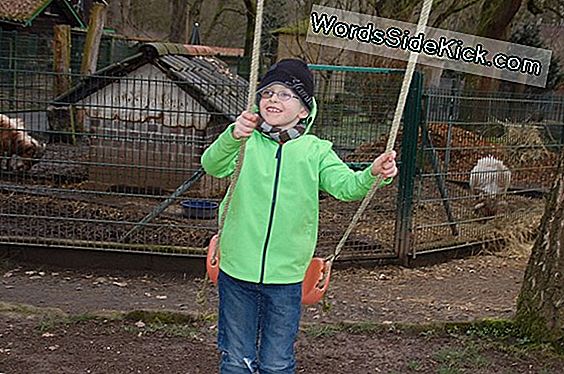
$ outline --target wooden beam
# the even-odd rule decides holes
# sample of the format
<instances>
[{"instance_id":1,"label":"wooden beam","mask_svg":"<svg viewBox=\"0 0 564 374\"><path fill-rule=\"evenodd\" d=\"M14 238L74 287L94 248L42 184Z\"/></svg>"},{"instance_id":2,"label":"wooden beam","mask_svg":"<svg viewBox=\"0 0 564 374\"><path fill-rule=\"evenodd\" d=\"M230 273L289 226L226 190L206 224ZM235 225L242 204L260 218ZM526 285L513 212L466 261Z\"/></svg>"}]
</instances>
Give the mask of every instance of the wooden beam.
<instances>
[{"instance_id":1,"label":"wooden beam","mask_svg":"<svg viewBox=\"0 0 564 374\"><path fill-rule=\"evenodd\" d=\"M92 8L90 13L88 29L84 47L83 58L81 66L81 73L87 75L92 74L96 69L98 58L100 44L104 26L106 21L107 7L105 4L99 3L95 3Z\"/></svg>"},{"instance_id":2,"label":"wooden beam","mask_svg":"<svg viewBox=\"0 0 564 374\"><path fill-rule=\"evenodd\" d=\"M70 89L70 79L69 75L70 71L71 37L71 30L69 25L55 25L54 29L53 50L54 48L53 64L54 72L58 74L55 77L55 84L54 89L56 97L61 95Z\"/></svg>"}]
</instances>

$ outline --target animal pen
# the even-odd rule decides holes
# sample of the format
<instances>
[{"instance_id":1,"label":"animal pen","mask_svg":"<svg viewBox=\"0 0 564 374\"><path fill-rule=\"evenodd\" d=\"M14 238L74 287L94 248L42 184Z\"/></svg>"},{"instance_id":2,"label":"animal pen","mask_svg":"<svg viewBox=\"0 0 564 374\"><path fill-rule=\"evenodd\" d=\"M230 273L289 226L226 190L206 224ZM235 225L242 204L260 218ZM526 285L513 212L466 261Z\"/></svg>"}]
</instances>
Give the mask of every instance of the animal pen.
<instances>
[{"instance_id":1,"label":"animal pen","mask_svg":"<svg viewBox=\"0 0 564 374\"><path fill-rule=\"evenodd\" d=\"M205 257L205 247L217 228L217 218L193 218L180 202L190 199L219 202L227 189L227 182L202 175L199 159L206 147L245 108L246 84L214 56L184 47L153 44L142 47L137 53L90 76L62 75L47 71L6 68L0 70L0 114L24 120L26 132L47 144L44 154L25 170L13 170L5 166L0 172L0 244L25 245L135 252ZM417 255L487 243L501 239L505 228L528 229L537 223L544 206L542 196L550 187L558 153L564 141L563 96L506 95L499 93L469 93L458 89L423 90L423 75L415 75L397 143L400 173L392 185L379 190L346 244L339 261L407 261ZM319 113L312 132L333 142L335 149L353 170L366 167L375 156L383 151L403 76L403 70L313 65ZM343 203L321 192L318 256L331 254L360 203ZM469 187L470 174L479 159L490 155L502 161L511 173L511 185L495 197L495 209L486 212L476 208L480 201L491 197ZM74 84L68 92L55 98L53 87L57 79L67 79ZM3 162L18 156L3 149ZM3 138L14 129L1 129Z\"/></svg>"}]
</instances>

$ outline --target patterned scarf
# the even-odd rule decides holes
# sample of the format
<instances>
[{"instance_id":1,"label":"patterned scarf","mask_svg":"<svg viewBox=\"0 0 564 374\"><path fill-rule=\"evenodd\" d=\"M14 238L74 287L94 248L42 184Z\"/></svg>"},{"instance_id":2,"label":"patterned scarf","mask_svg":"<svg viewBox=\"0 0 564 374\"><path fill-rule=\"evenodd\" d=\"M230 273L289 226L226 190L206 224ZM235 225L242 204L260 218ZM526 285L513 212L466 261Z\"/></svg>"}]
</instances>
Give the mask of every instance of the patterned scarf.
<instances>
[{"instance_id":1,"label":"patterned scarf","mask_svg":"<svg viewBox=\"0 0 564 374\"><path fill-rule=\"evenodd\" d=\"M276 127L271 126L266 123L263 120L257 128L258 131L271 138L279 144L283 144L289 140L296 139L305 133L306 129L305 120L302 120L293 127L288 129L282 130Z\"/></svg>"}]
</instances>

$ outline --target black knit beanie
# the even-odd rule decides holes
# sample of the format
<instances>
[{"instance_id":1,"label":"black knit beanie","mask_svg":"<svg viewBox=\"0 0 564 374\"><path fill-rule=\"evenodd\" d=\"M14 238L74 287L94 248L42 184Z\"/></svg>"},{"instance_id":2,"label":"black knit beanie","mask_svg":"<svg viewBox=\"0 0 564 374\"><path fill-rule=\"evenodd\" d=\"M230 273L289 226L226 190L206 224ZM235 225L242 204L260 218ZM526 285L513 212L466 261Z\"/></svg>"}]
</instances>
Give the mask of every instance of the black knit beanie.
<instances>
[{"instance_id":1,"label":"black knit beanie","mask_svg":"<svg viewBox=\"0 0 564 374\"><path fill-rule=\"evenodd\" d=\"M313 75L304 61L297 59L284 59L277 62L271 66L260 82L257 88L257 93L272 84L279 83L293 90L300 99L306 108L311 111L313 105L314 87ZM260 95L257 95L257 103L260 99Z\"/></svg>"}]
</instances>

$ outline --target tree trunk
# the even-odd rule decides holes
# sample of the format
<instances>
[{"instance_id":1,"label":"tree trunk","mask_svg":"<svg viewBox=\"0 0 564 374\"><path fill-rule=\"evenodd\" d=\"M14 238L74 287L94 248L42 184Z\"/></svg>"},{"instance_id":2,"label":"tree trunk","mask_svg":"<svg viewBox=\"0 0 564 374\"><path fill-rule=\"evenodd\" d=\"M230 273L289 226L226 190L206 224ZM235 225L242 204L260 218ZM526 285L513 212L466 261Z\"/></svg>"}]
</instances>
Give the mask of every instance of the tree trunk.
<instances>
[{"instance_id":1,"label":"tree trunk","mask_svg":"<svg viewBox=\"0 0 564 374\"><path fill-rule=\"evenodd\" d=\"M81 74L86 75L93 74L97 69L98 58L101 40L106 20L107 6L102 3L95 3L91 9L90 19L83 52L81 67Z\"/></svg>"},{"instance_id":2,"label":"tree trunk","mask_svg":"<svg viewBox=\"0 0 564 374\"><path fill-rule=\"evenodd\" d=\"M245 37L244 56L252 56L252 49L254 36L254 32L256 12L256 0L244 0L246 11L246 16L247 20Z\"/></svg>"},{"instance_id":3,"label":"tree trunk","mask_svg":"<svg viewBox=\"0 0 564 374\"><path fill-rule=\"evenodd\" d=\"M122 19L121 0L112 0L108 2L108 22L109 20L108 26L116 30L120 34L124 34L124 20Z\"/></svg>"},{"instance_id":4,"label":"tree trunk","mask_svg":"<svg viewBox=\"0 0 564 374\"><path fill-rule=\"evenodd\" d=\"M506 40L510 29L510 24L520 7L522 0L502 0L490 1L486 0L483 4L480 14L476 35L489 38L501 40ZM480 77L476 85L477 90L496 90L499 86L499 80L487 77Z\"/></svg>"},{"instance_id":5,"label":"tree trunk","mask_svg":"<svg viewBox=\"0 0 564 374\"><path fill-rule=\"evenodd\" d=\"M171 24L168 38L170 42L183 43L185 42L186 28L186 21L188 0L171 0Z\"/></svg>"},{"instance_id":6,"label":"tree trunk","mask_svg":"<svg viewBox=\"0 0 564 374\"><path fill-rule=\"evenodd\" d=\"M120 0L120 10L121 30L125 35L129 35L133 33L135 28L132 26L135 24L131 18L132 4L132 0Z\"/></svg>"},{"instance_id":7,"label":"tree trunk","mask_svg":"<svg viewBox=\"0 0 564 374\"><path fill-rule=\"evenodd\" d=\"M562 256L564 239L564 148L561 155L554 184L546 204L545 211L526 271L521 291L517 303L516 322L523 332L535 340L542 342L550 342L560 351L564 351L564 261Z\"/></svg>"}]
</instances>

